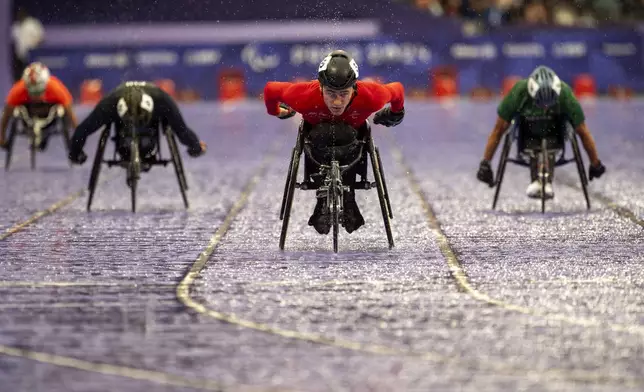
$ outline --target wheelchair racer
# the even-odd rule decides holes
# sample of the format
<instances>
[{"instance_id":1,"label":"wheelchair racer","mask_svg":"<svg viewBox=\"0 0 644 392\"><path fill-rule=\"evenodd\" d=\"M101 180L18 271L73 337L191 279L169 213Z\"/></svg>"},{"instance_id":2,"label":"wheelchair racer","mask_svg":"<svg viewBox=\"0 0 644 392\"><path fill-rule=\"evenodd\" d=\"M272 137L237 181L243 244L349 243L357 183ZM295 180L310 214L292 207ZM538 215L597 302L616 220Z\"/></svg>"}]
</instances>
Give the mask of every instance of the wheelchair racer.
<instances>
[{"instance_id":1,"label":"wheelchair racer","mask_svg":"<svg viewBox=\"0 0 644 392\"><path fill-rule=\"evenodd\" d=\"M151 166L144 161L155 156L157 147L157 134L159 130L159 125L169 126L177 136L180 142L188 147L188 154L193 157L197 157L206 152L206 144L199 140L198 136L187 126L174 100L160 88L152 83L141 81L129 81L121 84L100 101L89 115L76 129L73 135L70 149L69 158L73 163L81 164L85 162L88 156L82 151L87 138L103 126L109 127L115 123L116 135L114 139L119 156L125 161L130 160L131 130L133 126L139 134L139 147L142 159L142 170L147 171Z\"/></svg>"},{"instance_id":2,"label":"wheelchair racer","mask_svg":"<svg viewBox=\"0 0 644 392\"><path fill-rule=\"evenodd\" d=\"M6 148L6 130L14 110L17 106L26 106L31 116L36 114L40 117L46 117L48 113L42 112L43 107L48 112L52 105L61 105L64 109L63 125L71 130L77 126L77 119L72 107L73 100L71 94L64 84L57 77L53 76L45 65L39 62L35 62L28 65L23 72L22 79L15 83L10 90L6 98L6 102L0 123L0 147ZM49 128L54 122L44 129L40 139L39 149L45 151L50 134ZM12 126L17 126L16 120Z\"/></svg>"},{"instance_id":3,"label":"wheelchair racer","mask_svg":"<svg viewBox=\"0 0 644 392\"><path fill-rule=\"evenodd\" d=\"M566 132L566 123L570 124L579 136L590 160L589 171L589 180L601 177L606 170L599 158L593 138L585 122L585 115L570 86L561 80L552 69L544 66L539 66L532 72L528 78L518 81L497 108L498 119L488 139L484 154L477 173L477 178L491 187L495 185L490 162L500 141L514 118L519 129L528 144L538 143L541 137L555 137L560 132ZM531 182L526 191L528 197L535 198L540 198L542 189L538 174L538 162L536 157L531 157ZM545 185L545 198L554 198L552 183L554 163L550 157L550 174Z\"/></svg>"},{"instance_id":4,"label":"wheelchair racer","mask_svg":"<svg viewBox=\"0 0 644 392\"><path fill-rule=\"evenodd\" d=\"M404 117L404 89L401 83L382 84L374 82L358 81L359 71L355 61L346 51L336 50L327 55L319 65L317 80L296 83L280 82L267 82L264 91L264 99L268 113L281 119L287 119L300 112L304 120L303 127L312 146L312 152L318 162L329 163L332 155L342 165L346 165L357 158L359 139L364 137L367 130L366 120L375 112L374 123L389 127L399 125ZM343 226L348 233L352 233L365 223L355 199L355 190L351 185L355 183L356 169L345 171L342 182L350 187L350 191L345 193L343 198L344 206ZM308 222L319 234L328 234L331 228L331 217L329 211L324 208L324 199L318 195L316 206ZM390 106L383 108L389 102Z\"/></svg>"}]
</instances>

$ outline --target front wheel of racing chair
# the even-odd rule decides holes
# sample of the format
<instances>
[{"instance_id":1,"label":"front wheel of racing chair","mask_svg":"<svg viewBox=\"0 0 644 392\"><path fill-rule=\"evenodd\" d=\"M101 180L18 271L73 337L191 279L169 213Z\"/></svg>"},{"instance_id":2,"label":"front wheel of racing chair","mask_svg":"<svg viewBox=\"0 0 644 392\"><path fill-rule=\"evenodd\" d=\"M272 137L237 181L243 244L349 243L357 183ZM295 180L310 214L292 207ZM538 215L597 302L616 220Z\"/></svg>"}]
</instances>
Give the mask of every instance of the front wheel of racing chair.
<instances>
[{"instance_id":1,"label":"front wheel of racing chair","mask_svg":"<svg viewBox=\"0 0 644 392\"><path fill-rule=\"evenodd\" d=\"M141 162L139 146L139 138L137 132L133 132L130 144L130 161L128 165L127 172L127 182L131 190L131 201L132 213L136 212L136 193L138 182L140 178L141 170Z\"/></svg>"},{"instance_id":2,"label":"front wheel of racing chair","mask_svg":"<svg viewBox=\"0 0 644 392\"><path fill-rule=\"evenodd\" d=\"M541 150L538 159L538 177L540 181L541 185L541 212L545 214L546 194L546 185L550 179L550 162L548 148L548 142L546 138L541 139Z\"/></svg>"},{"instance_id":3,"label":"front wheel of racing chair","mask_svg":"<svg viewBox=\"0 0 644 392\"><path fill-rule=\"evenodd\" d=\"M87 211L89 212L91 209L91 205L93 200L94 194L98 181L99 175L103 161L104 153L109 136L111 127L106 127L102 132L99 141L91 172L88 188L89 193L87 205Z\"/></svg>"},{"instance_id":4,"label":"front wheel of racing chair","mask_svg":"<svg viewBox=\"0 0 644 392\"><path fill-rule=\"evenodd\" d=\"M176 140L176 138L174 134L170 128L166 127L165 129L165 133L167 141L173 164L179 185L180 190L184 204L185 208L189 208L189 203L187 198L186 191L188 188L184 170L182 161L181 157ZM158 148L160 148L160 143L157 143ZM160 150L159 153L160 156Z\"/></svg>"}]
</instances>

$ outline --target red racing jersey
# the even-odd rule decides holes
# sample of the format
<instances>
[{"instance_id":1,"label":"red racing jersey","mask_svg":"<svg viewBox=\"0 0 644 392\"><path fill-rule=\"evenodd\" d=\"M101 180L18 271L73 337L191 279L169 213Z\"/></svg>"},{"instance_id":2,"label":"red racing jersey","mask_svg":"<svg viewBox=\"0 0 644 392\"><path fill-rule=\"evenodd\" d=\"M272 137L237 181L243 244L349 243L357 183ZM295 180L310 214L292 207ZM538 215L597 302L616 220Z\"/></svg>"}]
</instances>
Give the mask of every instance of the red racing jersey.
<instances>
[{"instance_id":1,"label":"red racing jersey","mask_svg":"<svg viewBox=\"0 0 644 392\"><path fill-rule=\"evenodd\" d=\"M268 114L279 115L279 103L284 103L303 116L304 121L314 125L324 122L343 122L357 129L363 125L369 116L382 108L390 102L392 112L399 112L403 110L404 104L404 88L401 83L397 82L386 84L371 82L358 81L356 92L352 100L341 116L333 116L324 102L320 85L317 79L309 82L290 83L286 82L267 82L264 91L264 99Z\"/></svg>"},{"instance_id":2,"label":"red racing jersey","mask_svg":"<svg viewBox=\"0 0 644 392\"><path fill-rule=\"evenodd\" d=\"M70 92L59 79L52 75L47 83L45 91L41 99L44 102L54 104L59 104L65 106L71 105L73 100ZM34 101L28 94L27 89L23 80L20 80L13 85L8 94L6 100L6 104L14 107L24 105Z\"/></svg>"}]
</instances>

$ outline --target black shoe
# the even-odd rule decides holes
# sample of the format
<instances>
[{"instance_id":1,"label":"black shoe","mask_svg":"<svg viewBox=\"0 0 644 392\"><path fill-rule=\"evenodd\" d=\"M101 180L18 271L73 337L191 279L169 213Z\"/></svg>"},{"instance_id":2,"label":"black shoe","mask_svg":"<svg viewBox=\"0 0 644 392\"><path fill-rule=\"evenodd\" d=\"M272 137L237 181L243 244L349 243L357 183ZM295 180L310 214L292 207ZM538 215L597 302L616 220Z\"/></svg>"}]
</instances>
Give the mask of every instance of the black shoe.
<instances>
[{"instance_id":1,"label":"black shoe","mask_svg":"<svg viewBox=\"0 0 644 392\"><path fill-rule=\"evenodd\" d=\"M331 229L331 216L328 210L324 208L325 202L325 198L318 198L314 211L309 220L308 223L309 226L313 226L319 234L328 234Z\"/></svg>"},{"instance_id":2,"label":"black shoe","mask_svg":"<svg viewBox=\"0 0 644 392\"><path fill-rule=\"evenodd\" d=\"M353 190L349 192L345 192L344 197L344 209L343 214L342 225L349 234L353 232L365 224L364 218L361 214L358 206L355 200L355 194Z\"/></svg>"}]
</instances>

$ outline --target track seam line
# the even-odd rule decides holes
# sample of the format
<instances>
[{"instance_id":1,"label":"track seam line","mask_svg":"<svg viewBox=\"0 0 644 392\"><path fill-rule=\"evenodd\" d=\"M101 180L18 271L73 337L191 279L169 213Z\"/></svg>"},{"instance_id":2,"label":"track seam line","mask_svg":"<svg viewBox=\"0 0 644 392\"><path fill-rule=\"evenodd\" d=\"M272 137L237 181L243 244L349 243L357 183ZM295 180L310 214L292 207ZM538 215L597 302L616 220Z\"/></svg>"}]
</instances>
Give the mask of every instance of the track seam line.
<instances>
[{"instance_id":1,"label":"track seam line","mask_svg":"<svg viewBox=\"0 0 644 392\"><path fill-rule=\"evenodd\" d=\"M164 372L83 360L76 358L15 347L0 344L0 354L2 355L27 359L42 363L100 374L115 376L160 384L222 392L233 388L238 391L269 391L273 389L239 386L224 387L222 383L211 380L185 377ZM87 192L87 189L82 189L53 204L46 209L39 211L23 222L15 225L0 236L0 241L4 240L45 216L52 214L61 208L69 204ZM104 177L97 185L107 182L117 176L118 172L113 172ZM51 286L69 286L69 282L52 282ZM42 282L18 282L18 286L29 286L33 283L44 283Z\"/></svg>"},{"instance_id":2,"label":"track seam line","mask_svg":"<svg viewBox=\"0 0 644 392\"><path fill-rule=\"evenodd\" d=\"M264 161L257 173L250 179L237 202L232 206L223 222L212 236L206 248L201 253L184 277L177 286L176 293L177 299L187 307L200 314L237 326L290 339L355 351L380 355L398 356L439 363L465 364L476 365L489 370L512 375L520 374L524 376L545 374L568 381L617 383L621 385L640 385L644 384L642 380L636 379L614 378L602 376L590 371L569 371L565 369L553 369L542 371L509 367L504 362L496 362L489 360L465 360L461 358L447 357L440 354L429 352L417 352L399 349L383 345L379 345L347 340L311 333L284 329L266 324L244 319L233 313L225 313L209 308L204 304L196 301L190 294L190 288L205 268L209 259L227 233L233 221L246 205L251 194L261 174L267 170L268 165L275 157L276 152L272 152Z\"/></svg>"},{"instance_id":3,"label":"track seam line","mask_svg":"<svg viewBox=\"0 0 644 392\"><path fill-rule=\"evenodd\" d=\"M413 190L419 197L426 213L426 217L436 237L439 247L445 258L451 273L459 288L476 299L498 307L528 315L537 316L550 320L588 327L604 327L616 332L623 332L640 335L644 335L644 326L613 323L601 321L595 319L567 316L560 313L543 311L535 308L511 304L494 298L472 286L465 270L450 244L447 236L443 231L439 220L419 182L413 173L412 169L407 165L398 146L394 143L392 153L399 164L406 170L408 178Z\"/></svg>"},{"instance_id":4,"label":"track seam line","mask_svg":"<svg viewBox=\"0 0 644 392\"><path fill-rule=\"evenodd\" d=\"M87 191L86 187L81 189L54 203L45 209L38 211L32 215L26 220L19 223L15 224L4 232L0 237L0 241L5 240L14 234L21 231L41 218L54 213L60 209L68 205L85 194ZM97 185L108 182L116 176L116 173L109 173L112 174L105 177Z\"/></svg>"},{"instance_id":5,"label":"track seam line","mask_svg":"<svg viewBox=\"0 0 644 392\"><path fill-rule=\"evenodd\" d=\"M628 219L634 223L644 228L644 219L640 219L631 209L619 205L611 198L598 191L594 190L588 189L588 194L609 208L620 217ZM570 188L577 190L582 190L580 186L576 184L573 180L566 176L562 177L564 178L559 177L557 182L558 182Z\"/></svg>"}]
</instances>

